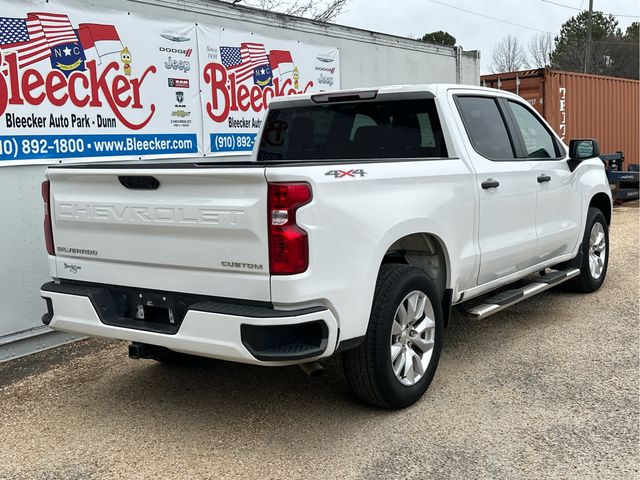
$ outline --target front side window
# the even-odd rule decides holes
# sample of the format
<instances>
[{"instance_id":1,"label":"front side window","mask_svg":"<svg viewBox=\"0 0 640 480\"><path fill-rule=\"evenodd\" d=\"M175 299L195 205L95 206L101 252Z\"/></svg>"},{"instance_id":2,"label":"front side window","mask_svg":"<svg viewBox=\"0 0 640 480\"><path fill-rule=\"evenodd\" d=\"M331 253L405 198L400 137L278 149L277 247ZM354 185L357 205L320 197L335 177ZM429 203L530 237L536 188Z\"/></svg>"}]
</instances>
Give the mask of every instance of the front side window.
<instances>
[{"instance_id":1,"label":"front side window","mask_svg":"<svg viewBox=\"0 0 640 480\"><path fill-rule=\"evenodd\" d=\"M482 155L492 160L515 160L514 150L503 118L500 112L495 98L489 97L457 96L456 102L470 140L475 150Z\"/></svg>"},{"instance_id":2,"label":"front side window","mask_svg":"<svg viewBox=\"0 0 640 480\"><path fill-rule=\"evenodd\" d=\"M344 103L330 103L299 107L275 108L269 111L258 152L258 161L272 160L291 161L351 159L393 159L447 157L447 152L434 100L430 99L389 101L367 101Z\"/></svg>"},{"instance_id":3,"label":"front side window","mask_svg":"<svg viewBox=\"0 0 640 480\"><path fill-rule=\"evenodd\" d=\"M558 156L556 150L555 143L551 134L534 114L525 107L517 102L509 101L508 103L515 118L518 127L522 135L526 150L527 157L540 159L549 158L555 158Z\"/></svg>"}]
</instances>

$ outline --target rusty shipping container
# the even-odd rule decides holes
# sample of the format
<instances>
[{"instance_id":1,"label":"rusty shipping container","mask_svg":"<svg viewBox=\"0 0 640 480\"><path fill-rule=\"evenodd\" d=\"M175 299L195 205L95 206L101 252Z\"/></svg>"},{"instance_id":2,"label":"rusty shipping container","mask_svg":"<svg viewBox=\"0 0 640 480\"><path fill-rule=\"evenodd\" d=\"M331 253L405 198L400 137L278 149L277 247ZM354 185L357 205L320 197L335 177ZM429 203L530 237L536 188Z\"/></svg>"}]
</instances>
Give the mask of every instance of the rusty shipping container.
<instances>
[{"instance_id":1,"label":"rusty shipping container","mask_svg":"<svg viewBox=\"0 0 640 480\"><path fill-rule=\"evenodd\" d=\"M628 79L584 74L546 69L539 69L481 76L482 85L517 93L529 102L543 116L566 144L573 138L595 138L599 140L602 153L624 152L626 168L632 163L640 163L640 81Z\"/></svg>"}]
</instances>

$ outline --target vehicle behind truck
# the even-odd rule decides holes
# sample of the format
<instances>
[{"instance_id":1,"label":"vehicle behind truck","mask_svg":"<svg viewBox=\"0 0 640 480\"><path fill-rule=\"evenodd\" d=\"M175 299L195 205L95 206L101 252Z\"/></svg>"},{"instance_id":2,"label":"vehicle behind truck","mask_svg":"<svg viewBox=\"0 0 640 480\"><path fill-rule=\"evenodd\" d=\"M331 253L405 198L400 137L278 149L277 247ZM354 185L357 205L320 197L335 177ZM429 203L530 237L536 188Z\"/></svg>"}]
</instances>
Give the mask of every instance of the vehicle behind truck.
<instances>
[{"instance_id":1,"label":"vehicle behind truck","mask_svg":"<svg viewBox=\"0 0 640 480\"><path fill-rule=\"evenodd\" d=\"M421 85L332 92L273 99L250 161L216 163L199 158L178 162L123 162L49 167L43 187L45 236L52 280L40 289L48 307L43 322L56 330L131 341L130 356L169 361L175 352L268 366L299 364L314 372L322 359L341 353L349 386L365 401L386 408L401 408L418 401L433 380L452 306L459 305L477 321L555 286L587 293L597 290L606 278L611 196L595 139L574 139L567 148L545 122L522 98L497 90L456 85Z\"/></svg>"}]
</instances>

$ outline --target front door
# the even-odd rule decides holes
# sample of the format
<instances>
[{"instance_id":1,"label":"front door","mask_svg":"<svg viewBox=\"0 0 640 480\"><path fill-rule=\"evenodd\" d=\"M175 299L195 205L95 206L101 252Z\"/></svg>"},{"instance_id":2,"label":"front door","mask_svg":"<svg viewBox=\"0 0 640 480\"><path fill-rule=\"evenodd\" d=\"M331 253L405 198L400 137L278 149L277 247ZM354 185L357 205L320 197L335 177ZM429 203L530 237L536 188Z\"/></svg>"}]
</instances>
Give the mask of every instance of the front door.
<instances>
[{"instance_id":1,"label":"front door","mask_svg":"<svg viewBox=\"0 0 640 480\"><path fill-rule=\"evenodd\" d=\"M572 252L581 238L580 232L581 216L581 191L575 175L569 169L564 148L532 109L523 103L509 100L507 104L513 117L523 154L531 163L537 186L536 233L538 240L537 255L541 262L549 260Z\"/></svg>"}]
</instances>

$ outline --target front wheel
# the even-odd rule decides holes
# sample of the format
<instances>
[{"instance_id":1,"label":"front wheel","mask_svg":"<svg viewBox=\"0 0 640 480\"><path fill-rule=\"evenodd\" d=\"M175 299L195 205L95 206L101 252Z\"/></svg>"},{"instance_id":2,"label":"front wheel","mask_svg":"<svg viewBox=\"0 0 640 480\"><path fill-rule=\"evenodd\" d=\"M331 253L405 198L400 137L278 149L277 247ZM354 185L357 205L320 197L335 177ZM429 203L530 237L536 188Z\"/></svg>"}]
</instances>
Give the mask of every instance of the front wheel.
<instances>
[{"instance_id":1,"label":"front wheel","mask_svg":"<svg viewBox=\"0 0 640 480\"><path fill-rule=\"evenodd\" d=\"M580 264L572 265L581 270L580 275L568 281L563 284L564 289L575 292L590 293L599 289L602 285L605 279L608 267L609 251L609 229L605 218L603 214L599 209L589 207L584 235L581 246L581 254L579 257Z\"/></svg>"},{"instance_id":2,"label":"front wheel","mask_svg":"<svg viewBox=\"0 0 640 480\"><path fill-rule=\"evenodd\" d=\"M385 408L404 408L414 403L424 394L431 382L436 370L441 350L443 333L443 317L440 298L432 281L421 269L403 264L384 264L381 268L378 278L366 338L360 346L343 354L344 369L348 383L358 396L368 403Z\"/></svg>"}]
</instances>

